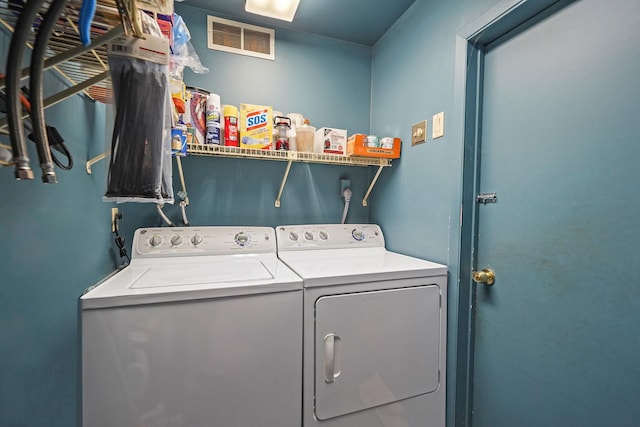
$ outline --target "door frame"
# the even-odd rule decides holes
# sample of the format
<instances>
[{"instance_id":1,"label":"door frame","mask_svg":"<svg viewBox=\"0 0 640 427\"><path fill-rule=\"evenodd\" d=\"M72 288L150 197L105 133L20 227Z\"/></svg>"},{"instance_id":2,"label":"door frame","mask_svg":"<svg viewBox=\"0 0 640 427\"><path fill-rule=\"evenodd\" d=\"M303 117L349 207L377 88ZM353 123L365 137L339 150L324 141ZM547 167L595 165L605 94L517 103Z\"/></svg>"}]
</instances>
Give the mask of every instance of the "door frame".
<instances>
[{"instance_id":1,"label":"door frame","mask_svg":"<svg viewBox=\"0 0 640 427\"><path fill-rule=\"evenodd\" d=\"M453 407L448 409L449 415L453 410L453 417L448 419L448 425L458 427L472 427L473 391L473 382L476 288L471 279L472 270L476 268L476 253L478 220L477 203L475 198L479 191L480 163L482 123L483 76L485 48L489 44L542 12L549 15L576 0L504 0L459 30L456 35L454 90L454 129L459 129L462 146L462 173L461 194L458 272L459 291L457 313L456 348L454 396Z\"/></svg>"}]
</instances>

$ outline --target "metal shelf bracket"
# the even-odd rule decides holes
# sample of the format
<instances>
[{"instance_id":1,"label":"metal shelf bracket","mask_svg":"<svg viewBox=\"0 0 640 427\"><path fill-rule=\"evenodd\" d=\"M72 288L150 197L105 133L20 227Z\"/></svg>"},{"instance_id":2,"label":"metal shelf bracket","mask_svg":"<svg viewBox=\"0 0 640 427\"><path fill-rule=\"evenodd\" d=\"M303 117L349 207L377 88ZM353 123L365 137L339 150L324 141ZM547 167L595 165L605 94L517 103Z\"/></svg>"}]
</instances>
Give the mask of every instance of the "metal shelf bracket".
<instances>
[{"instance_id":1,"label":"metal shelf bracket","mask_svg":"<svg viewBox=\"0 0 640 427\"><path fill-rule=\"evenodd\" d=\"M368 199L371 192L375 184L381 173L384 166L385 165L380 165L372 181L369 186L367 191L362 201L362 205L366 207L368 204Z\"/></svg>"},{"instance_id":2,"label":"metal shelf bracket","mask_svg":"<svg viewBox=\"0 0 640 427\"><path fill-rule=\"evenodd\" d=\"M91 169L93 165L99 162L112 154L111 153L110 149L90 159L86 162L86 170L87 174L92 174L92 170Z\"/></svg>"},{"instance_id":3,"label":"metal shelf bracket","mask_svg":"<svg viewBox=\"0 0 640 427\"><path fill-rule=\"evenodd\" d=\"M281 202L281 197L286 183L291 166L293 162L293 160L288 160L287 164L283 178L279 189L277 197L275 201L275 207L279 209Z\"/></svg>"}]
</instances>

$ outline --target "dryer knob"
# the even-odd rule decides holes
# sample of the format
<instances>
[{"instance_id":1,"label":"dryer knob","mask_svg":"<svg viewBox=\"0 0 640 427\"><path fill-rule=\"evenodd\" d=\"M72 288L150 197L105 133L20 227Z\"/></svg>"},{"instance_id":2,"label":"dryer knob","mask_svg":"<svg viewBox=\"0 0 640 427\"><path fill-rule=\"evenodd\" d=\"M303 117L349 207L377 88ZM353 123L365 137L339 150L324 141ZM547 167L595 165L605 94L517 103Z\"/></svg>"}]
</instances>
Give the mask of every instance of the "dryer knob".
<instances>
[{"instance_id":1,"label":"dryer knob","mask_svg":"<svg viewBox=\"0 0 640 427\"><path fill-rule=\"evenodd\" d=\"M353 229L352 232L352 237L357 241L362 241L365 239L365 235L364 231L357 229Z\"/></svg>"},{"instance_id":2,"label":"dryer knob","mask_svg":"<svg viewBox=\"0 0 640 427\"><path fill-rule=\"evenodd\" d=\"M298 234L296 232L292 231L289 234L289 236L290 240L295 241L299 240L298 239Z\"/></svg>"},{"instance_id":3,"label":"dryer knob","mask_svg":"<svg viewBox=\"0 0 640 427\"><path fill-rule=\"evenodd\" d=\"M172 236L170 241L172 246L178 246L182 244L184 239L183 238L181 235L175 235L173 236Z\"/></svg>"},{"instance_id":4,"label":"dryer knob","mask_svg":"<svg viewBox=\"0 0 640 427\"><path fill-rule=\"evenodd\" d=\"M308 240L313 240L314 238L313 233L308 231L304 233L305 239Z\"/></svg>"},{"instance_id":5,"label":"dryer knob","mask_svg":"<svg viewBox=\"0 0 640 427\"><path fill-rule=\"evenodd\" d=\"M235 242L240 246L247 246L250 241L250 237L246 233L242 232L235 234Z\"/></svg>"},{"instance_id":6,"label":"dryer knob","mask_svg":"<svg viewBox=\"0 0 640 427\"><path fill-rule=\"evenodd\" d=\"M324 240L328 240L328 233L325 231L320 231L319 234L320 239Z\"/></svg>"},{"instance_id":7,"label":"dryer knob","mask_svg":"<svg viewBox=\"0 0 640 427\"><path fill-rule=\"evenodd\" d=\"M154 234L153 236L149 238L149 243L152 247L156 247L161 245L163 241L163 240L162 236L158 234Z\"/></svg>"},{"instance_id":8,"label":"dryer knob","mask_svg":"<svg viewBox=\"0 0 640 427\"><path fill-rule=\"evenodd\" d=\"M202 236L198 234L194 234L191 238L190 240L193 245L196 246L200 245L201 244L203 240Z\"/></svg>"}]
</instances>

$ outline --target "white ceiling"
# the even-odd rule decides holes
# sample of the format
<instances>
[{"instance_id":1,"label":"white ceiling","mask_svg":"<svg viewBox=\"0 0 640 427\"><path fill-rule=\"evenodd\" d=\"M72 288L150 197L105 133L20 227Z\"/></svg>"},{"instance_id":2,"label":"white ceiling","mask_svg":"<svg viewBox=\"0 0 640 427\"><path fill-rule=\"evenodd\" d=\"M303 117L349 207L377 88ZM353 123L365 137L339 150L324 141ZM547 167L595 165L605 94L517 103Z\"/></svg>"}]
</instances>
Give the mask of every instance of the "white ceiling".
<instances>
[{"instance_id":1,"label":"white ceiling","mask_svg":"<svg viewBox=\"0 0 640 427\"><path fill-rule=\"evenodd\" d=\"M185 0L182 4L200 8L219 16L264 26L285 28L312 33L369 46L373 46L377 41L408 8L413 4L415 0L300 0L300 5L292 23L258 16L244 11L244 0Z\"/></svg>"}]
</instances>

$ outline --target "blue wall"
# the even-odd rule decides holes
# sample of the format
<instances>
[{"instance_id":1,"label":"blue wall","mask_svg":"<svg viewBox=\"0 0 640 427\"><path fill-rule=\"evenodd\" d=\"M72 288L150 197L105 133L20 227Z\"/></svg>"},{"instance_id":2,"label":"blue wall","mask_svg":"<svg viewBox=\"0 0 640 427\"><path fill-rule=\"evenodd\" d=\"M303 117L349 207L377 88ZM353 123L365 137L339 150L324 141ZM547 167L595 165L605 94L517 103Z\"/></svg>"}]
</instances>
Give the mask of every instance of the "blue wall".
<instances>
[{"instance_id":1,"label":"blue wall","mask_svg":"<svg viewBox=\"0 0 640 427\"><path fill-rule=\"evenodd\" d=\"M186 71L185 82L221 94L223 103L265 103L285 112L300 112L310 117L314 125L346 128L351 132L369 132L381 135L398 135L404 140L402 159L385 169L370 198L370 210L353 203L350 221L377 222L383 226L389 249L445 263L450 267L448 409L451 423L457 305L457 281L462 148L461 130L450 125L459 122L454 95L455 38L457 31L500 1L496 0L418 0L372 49L312 35L276 29L276 62L206 50L206 12L180 5L176 7L190 28L197 51L210 73L202 76ZM78 403L76 387L77 375L76 300L83 289L114 269L117 262L108 228L111 204L102 203L106 163L96 164L94 175L86 175L81 163L102 150L104 130L103 107L76 96L46 113L67 139L78 164L71 173L60 172L60 185L13 181L13 168L0 168L0 184L3 189L0 212L4 241L0 263L3 273L0 300L0 426L74 426ZM363 195L371 176L370 169L294 164L279 210L273 206L285 164L278 162L190 157L183 160L190 200L189 215L193 224L239 224L276 225L281 223L338 222L341 211L338 179L345 175L351 179L355 201ZM430 116L445 111L445 137L414 147L409 146L411 125ZM134 228L161 224L151 206L122 204L124 233L129 245ZM165 211L175 220L179 220L179 208L170 205ZM5 58L8 44L4 40L0 54Z\"/></svg>"},{"instance_id":2,"label":"blue wall","mask_svg":"<svg viewBox=\"0 0 640 427\"><path fill-rule=\"evenodd\" d=\"M39 181L14 181L12 167L0 168L0 185L3 191L0 207L3 241L0 259L0 269L3 273L0 289L0 426L75 426L79 403L77 386L78 352L76 300L84 289L115 269L119 262L109 228L111 204L102 202L106 179L106 161L94 166L92 176L85 173L84 164L86 160L104 151L106 107L77 96L47 110L47 121L60 130L75 158L76 165L71 172L59 171L59 184L46 186ZM299 112L309 117L314 125L344 128L352 132L368 132L371 88L371 48L307 34L281 30L276 31L276 61L270 61L206 50L206 12L179 6L178 10L191 30L194 44L204 64L211 69L210 74L198 75L186 70L185 83L219 93L224 103L237 105L242 102L268 104L284 112ZM369 211L359 201L367 190L372 171L368 168L301 164L293 164L282 198L282 208L274 208L274 202L287 163L188 156L183 162L191 206L187 209L193 225L274 225L289 223L339 222L342 211L339 178L350 178L354 196L348 219L352 222L368 222ZM162 225L152 205L123 204L119 206L123 214L122 227L128 246L137 227ZM4 72L9 37L2 35L0 69ZM56 77L47 76L47 95L64 86ZM178 206L166 206L165 211L175 221L181 221ZM34 149L30 152L35 175L40 176ZM180 189L174 166L174 190ZM0 141L8 145L8 138L1 137Z\"/></svg>"},{"instance_id":3,"label":"blue wall","mask_svg":"<svg viewBox=\"0 0 640 427\"><path fill-rule=\"evenodd\" d=\"M36 179L32 181L16 181L13 177L13 167L0 168L0 187L2 191L0 202L0 226L3 242L0 252L0 370L0 425L16 427L29 426L74 426L78 404L76 384L78 364L77 343L76 301L83 289L114 269L116 264L108 227L110 206L101 201L105 180L104 164L97 165L95 175L86 175L83 162L89 157L104 151L104 105L94 103L80 96L76 96L47 110L47 122L57 127L73 155L76 165L70 172L58 171L59 185L41 184L39 166L33 144L29 142L31 163ZM48 75L45 96L64 87L58 79ZM7 54L8 38L3 35L0 39L2 58ZM0 140L4 144L10 143L5 135Z\"/></svg>"},{"instance_id":4,"label":"blue wall","mask_svg":"<svg viewBox=\"0 0 640 427\"><path fill-rule=\"evenodd\" d=\"M444 2L428 0L417 0L374 47L372 67L372 101L371 132L375 134L399 134L403 139L402 158L377 186L371 201L370 221L382 225L389 249L446 264L449 268L447 391L447 425L453 425L456 372L455 367L458 307L458 285L459 227L461 192L463 141L461 131L452 124L461 123L462 117L456 117L457 110L454 97L456 33L500 1L498 0L451 0ZM410 136L412 124L428 119L427 143L411 147ZM432 116L442 110L445 114L444 137L435 140L431 138Z\"/></svg>"},{"instance_id":5,"label":"blue wall","mask_svg":"<svg viewBox=\"0 0 640 427\"><path fill-rule=\"evenodd\" d=\"M176 4L176 11L182 16L190 31L193 44L202 62L210 71L206 74L197 74L186 68L184 78L185 83L220 95L222 104L238 105L242 103L269 105L284 113L300 112L318 128L324 126L348 129L349 133L369 131L371 84L371 48L305 33L276 29L276 60L272 61L207 49L207 11ZM190 156L183 160L183 164L190 204L188 211L189 220L195 225L261 225L274 226L279 224L339 222L342 212L339 178L349 177L354 195L348 218L349 222L369 222L369 211L360 202L368 187L373 171L367 168L296 163L292 166L279 209L274 204L286 166L284 162L245 160ZM124 218L123 227L130 233L139 226L161 224L157 215L147 207L129 205L122 207ZM178 205L165 207L165 211L173 221L180 222L180 211ZM174 191L180 189L177 177L174 181Z\"/></svg>"}]
</instances>

